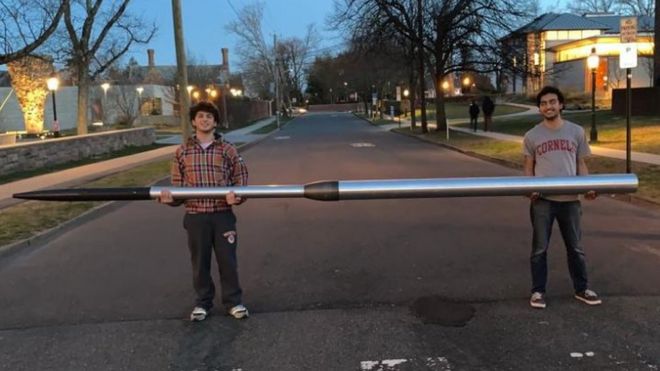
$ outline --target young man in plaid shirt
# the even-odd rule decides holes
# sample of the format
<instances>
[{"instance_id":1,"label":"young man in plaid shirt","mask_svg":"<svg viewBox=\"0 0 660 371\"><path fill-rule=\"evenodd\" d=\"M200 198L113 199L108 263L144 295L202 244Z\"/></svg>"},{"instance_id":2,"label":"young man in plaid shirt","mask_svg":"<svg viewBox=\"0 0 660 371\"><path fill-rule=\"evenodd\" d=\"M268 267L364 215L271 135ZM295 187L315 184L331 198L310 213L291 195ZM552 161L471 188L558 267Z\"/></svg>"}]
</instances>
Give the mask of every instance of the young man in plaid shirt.
<instances>
[{"instance_id":1,"label":"young man in plaid shirt","mask_svg":"<svg viewBox=\"0 0 660 371\"><path fill-rule=\"evenodd\" d=\"M215 289L211 274L211 256L214 251L219 269L222 298L222 303L228 313L235 318L239 319L248 317L248 311L242 303L242 293L238 278L236 218L231 207L245 201L231 192L223 199L190 199L185 201L184 227L187 232L193 275L193 284L197 297L195 306L190 316L191 321L201 321L205 319L213 305ZM219 120L218 108L210 102L200 102L190 108L189 116L196 134L177 149L171 168L171 184L176 187L210 187L243 186L247 185L248 173L247 168L235 147L214 133ZM180 205L183 201L173 199L169 191L163 190L159 202L175 206Z\"/></svg>"}]
</instances>

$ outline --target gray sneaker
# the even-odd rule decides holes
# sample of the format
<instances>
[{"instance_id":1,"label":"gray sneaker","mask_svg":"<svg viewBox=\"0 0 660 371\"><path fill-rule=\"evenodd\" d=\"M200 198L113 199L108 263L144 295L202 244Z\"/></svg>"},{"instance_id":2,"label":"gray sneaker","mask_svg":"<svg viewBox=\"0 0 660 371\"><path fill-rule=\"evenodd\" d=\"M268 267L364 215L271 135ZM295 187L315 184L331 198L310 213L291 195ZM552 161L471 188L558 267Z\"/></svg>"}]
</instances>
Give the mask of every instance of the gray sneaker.
<instances>
[{"instance_id":1,"label":"gray sneaker","mask_svg":"<svg viewBox=\"0 0 660 371\"><path fill-rule=\"evenodd\" d=\"M190 318L190 320L194 322L197 321L201 321L205 320L208 314L207 310L205 308L201 307L195 307L191 313Z\"/></svg>"},{"instance_id":2,"label":"gray sneaker","mask_svg":"<svg viewBox=\"0 0 660 371\"><path fill-rule=\"evenodd\" d=\"M249 313L247 309L244 305L240 304L235 306L229 310L229 315L237 319L241 319L249 317Z\"/></svg>"},{"instance_id":3,"label":"gray sneaker","mask_svg":"<svg viewBox=\"0 0 660 371\"><path fill-rule=\"evenodd\" d=\"M582 292L575 293L574 297L579 300L589 305L598 305L602 304L602 301L594 291L588 289Z\"/></svg>"},{"instance_id":4,"label":"gray sneaker","mask_svg":"<svg viewBox=\"0 0 660 371\"><path fill-rule=\"evenodd\" d=\"M539 292L534 292L531 297L530 300L530 306L534 308L542 309L546 308L546 303L544 298L544 294Z\"/></svg>"}]
</instances>

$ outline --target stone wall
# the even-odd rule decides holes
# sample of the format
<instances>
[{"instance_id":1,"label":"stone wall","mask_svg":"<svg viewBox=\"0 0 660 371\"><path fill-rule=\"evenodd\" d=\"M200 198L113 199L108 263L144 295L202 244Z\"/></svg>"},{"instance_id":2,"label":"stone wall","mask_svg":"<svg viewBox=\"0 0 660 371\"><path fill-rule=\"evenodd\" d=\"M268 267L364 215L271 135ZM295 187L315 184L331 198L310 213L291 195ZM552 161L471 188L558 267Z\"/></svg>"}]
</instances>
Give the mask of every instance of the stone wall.
<instances>
[{"instance_id":1,"label":"stone wall","mask_svg":"<svg viewBox=\"0 0 660 371\"><path fill-rule=\"evenodd\" d=\"M142 146L149 145L155 142L155 130L151 128L137 128L76 136L20 143L12 145L0 146L0 175L6 175L14 172L32 170L92 157L123 149L130 146Z\"/></svg>"}]
</instances>

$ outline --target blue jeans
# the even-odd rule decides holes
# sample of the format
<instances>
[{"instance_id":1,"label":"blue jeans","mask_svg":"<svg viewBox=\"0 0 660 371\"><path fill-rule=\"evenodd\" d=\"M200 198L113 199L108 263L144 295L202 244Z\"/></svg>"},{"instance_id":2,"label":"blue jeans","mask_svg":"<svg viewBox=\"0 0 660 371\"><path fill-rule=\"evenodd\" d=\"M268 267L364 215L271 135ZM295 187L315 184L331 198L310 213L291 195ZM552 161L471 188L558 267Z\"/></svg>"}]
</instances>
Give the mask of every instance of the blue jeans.
<instances>
[{"instance_id":1,"label":"blue jeans","mask_svg":"<svg viewBox=\"0 0 660 371\"><path fill-rule=\"evenodd\" d=\"M557 220L566 249L568 265L575 292L580 292L587 289L588 283L584 250L580 246L581 233L580 220L582 212L580 201L564 202L552 201L544 199L539 199L531 203L530 214L533 230L532 255L531 253L532 292L538 292L545 293L547 280L547 253L553 225L555 219Z\"/></svg>"}]
</instances>

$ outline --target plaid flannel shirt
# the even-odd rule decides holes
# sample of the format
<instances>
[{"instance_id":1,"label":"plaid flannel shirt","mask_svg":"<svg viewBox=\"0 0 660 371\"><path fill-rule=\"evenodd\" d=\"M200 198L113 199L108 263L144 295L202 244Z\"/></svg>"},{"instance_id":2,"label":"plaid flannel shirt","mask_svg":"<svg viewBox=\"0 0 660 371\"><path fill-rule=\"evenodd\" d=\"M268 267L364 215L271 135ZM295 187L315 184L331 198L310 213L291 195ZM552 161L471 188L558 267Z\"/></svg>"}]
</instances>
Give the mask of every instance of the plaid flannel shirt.
<instances>
[{"instance_id":1,"label":"plaid flannel shirt","mask_svg":"<svg viewBox=\"0 0 660 371\"><path fill-rule=\"evenodd\" d=\"M171 168L171 184L176 187L214 187L243 186L247 185L248 177L247 168L236 148L218 136L205 150L196 137L192 137L177 149ZM224 199L190 199L185 201L185 208L188 213L210 213L231 210L231 205L228 205Z\"/></svg>"}]
</instances>

